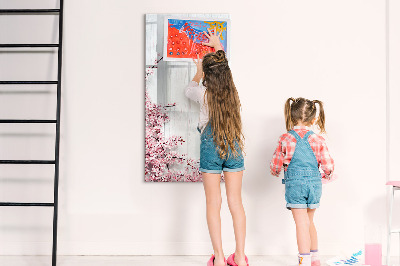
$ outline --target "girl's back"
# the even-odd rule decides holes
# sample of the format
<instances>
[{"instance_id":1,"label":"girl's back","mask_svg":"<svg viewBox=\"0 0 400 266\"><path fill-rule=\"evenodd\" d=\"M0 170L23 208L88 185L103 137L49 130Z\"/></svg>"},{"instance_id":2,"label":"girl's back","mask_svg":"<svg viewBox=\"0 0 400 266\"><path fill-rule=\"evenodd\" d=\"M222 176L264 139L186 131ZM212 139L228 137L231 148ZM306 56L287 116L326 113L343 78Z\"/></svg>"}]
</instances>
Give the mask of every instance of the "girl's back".
<instances>
[{"instance_id":1,"label":"girl's back","mask_svg":"<svg viewBox=\"0 0 400 266\"><path fill-rule=\"evenodd\" d=\"M270 165L272 175L278 176L282 169L283 166L285 171L290 163L296 148L297 141L295 136L288 132L282 135L281 135L278 141L278 146L275 151ZM318 164L323 172L323 178L329 178L334 169L334 161L330 155L324 137L314 133L309 135L307 139L310 146L317 160ZM294 126L293 129L302 139L312 128L305 126Z\"/></svg>"},{"instance_id":2,"label":"girl's back","mask_svg":"<svg viewBox=\"0 0 400 266\"><path fill-rule=\"evenodd\" d=\"M317 234L313 219L316 210L320 205L320 201L322 193L322 177L329 179L333 173L334 163L328 151L324 138L314 133L310 127L316 123L321 131L325 133L325 116L322 102L318 100L313 101L302 98L293 99L289 98L285 104L285 116L286 128L288 132L280 136L277 147L274 153L270 166L272 175L278 176L284 167L284 179L282 180L285 185L285 192L286 208L292 212L296 225L296 232L298 248L298 266L319 266L321 265L318 255L318 241ZM317 112L317 103L320 107L320 111L317 120L316 116ZM321 167L323 174L319 173Z\"/></svg>"}]
</instances>

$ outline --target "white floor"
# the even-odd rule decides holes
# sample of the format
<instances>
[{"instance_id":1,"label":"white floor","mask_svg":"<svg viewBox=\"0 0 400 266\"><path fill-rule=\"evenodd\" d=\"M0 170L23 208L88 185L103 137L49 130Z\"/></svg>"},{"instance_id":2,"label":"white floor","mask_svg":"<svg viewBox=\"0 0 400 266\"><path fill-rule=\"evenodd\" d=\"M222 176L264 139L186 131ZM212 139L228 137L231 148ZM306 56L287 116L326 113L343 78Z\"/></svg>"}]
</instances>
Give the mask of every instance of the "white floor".
<instances>
[{"instance_id":1,"label":"white floor","mask_svg":"<svg viewBox=\"0 0 400 266\"><path fill-rule=\"evenodd\" d=\"M141 266L205 266L209 257L205 256L59 256L57 265L62 266ZM44 266L51 265L51 257L45 256L0 256L0 266ZM250 256L249 261L251 266L281 266L296 265L296 256L291 257L281 256Z\"/></svg>"},{"instance_id":2,"label":"white floor","mask_svg":"<svg viewBox=\"0 0 400 266\"><path fill-rule=\"evenodd\" d=\"M154 266L205 266L209 257L205 256L59 256L57 261L59 266L118 266ZM45 256L0 256L0 266L44 266L51 265L51 257ZM259 266L263 265L274 266L284 266L296 264L296 257L258 256L253 256L248 258L252 266Z\"/></svg>"},{"instance_id":3,"label":"white floor","mask_svg":"<svg viewBox=\"0 0 400 266\"><path fill-rule=\"evenodd\" d=\"M209 257L205 256L59 256L57 265L60 266L138 266L205 266ZM51 257L47 256L0 256L0 266L51 266ZM288 266L296 264L296 256L249 256L249 261L251 266ZM391 265L398 265L398 257L392 259ZM331 257L323 257L322 261L326 260ZM322 263L323 266L328 264Z\"/></svg>"}]
</instances>

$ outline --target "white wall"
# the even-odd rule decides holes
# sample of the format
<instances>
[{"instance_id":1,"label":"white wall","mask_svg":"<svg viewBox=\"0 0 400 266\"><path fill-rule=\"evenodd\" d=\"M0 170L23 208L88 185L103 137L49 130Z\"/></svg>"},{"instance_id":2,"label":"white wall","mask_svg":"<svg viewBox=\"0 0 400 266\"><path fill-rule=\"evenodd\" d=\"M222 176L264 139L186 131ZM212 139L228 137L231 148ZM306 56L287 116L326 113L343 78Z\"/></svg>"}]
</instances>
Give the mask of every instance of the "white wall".
<instances>
[{"instance_id":1,"label":"white wall","mask_svg":"<svg viewBox=\"0 0 400 266\"><path fill-rule=\"evenodd\" d=\"M329 147L336 161L336 170L341 179L324 187L321 207L316 216L322 254L333 254L364 242L364 225L385 225L386 137L385 114L386 110L385 69L385 2L380 0L234 1L203 1L200 5L194 2L180 1L69 0L65 4L65 33L62 136L62 168L60 190L60 213L59 254L208 254L212 252L206 224L202 184L148 183L143 182L144 121L144 13L230 13L232 20L231 66L242 104L247 156L243 193L248 222L247 254L296 254L295 228L290 213L284 207L284 188L278 179L270 176L268 165L279 135L284 132L283 105L286 98L301 96L325 101ZM31 220L39 220L38 226L42 231L34 227L18 226L9 231L11 222L0 227L7 239L0 242L0 254L48 254L51 247L43 235L44 231L50 237L45 214L31 210ZM234 238L230 216L224 199L222 213L224 245L227 253L234 251ZM8 213L3 215L15 214L18 220L28 214ZM20 237L22 231L33 236L26 238ZM14 193L22 194L14 187Z\"/></svg>"},{"instance_id":2,"label":"white wall","mask_svg":"<svg viewBox=\"0 0 400 266\"><path fill-rule=\"evenodd\" d=\"M388 169L389 167L388 176L388 180L400 180L400 178L397 167L400 159L399 148L400 150L400 138L399 140L400 128L399 118L400 112L400 105L397 103L400 98L400 78L399 74L400 68L400 37L398 33L400 29L400 19L397 14L400 12L400 2L391 0L389 2L389 13L388 42L389 46L388 52L389 56L388 73L388 83L389 87L388 96L388 106L387 106L389 126L388 150L389 154ZM395 197L393 227L398 229L400 226L400 204L399 193L397 192ZM399 236L394 234L391 241L392 245L392 256L399 256L398 249L399 251Z\"/></svg>"}]
</instances>

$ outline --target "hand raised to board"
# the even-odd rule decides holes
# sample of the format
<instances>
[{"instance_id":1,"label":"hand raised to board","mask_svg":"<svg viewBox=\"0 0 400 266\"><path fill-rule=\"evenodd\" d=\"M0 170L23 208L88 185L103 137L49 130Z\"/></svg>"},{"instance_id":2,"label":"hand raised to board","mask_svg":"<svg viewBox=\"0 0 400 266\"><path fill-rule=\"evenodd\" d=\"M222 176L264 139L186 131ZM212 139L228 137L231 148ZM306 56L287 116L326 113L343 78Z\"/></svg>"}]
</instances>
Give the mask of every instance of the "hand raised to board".
<instances>
[{"instance_id":1,"label":"hand raised to board","mask_svg":"<svg viewBox=\"0 0 400 266\"><path fill-rule=\"evenodd\" d=\"M199 58L199 54L197 54L197 62L194 58L193 61L195 64L197 68L197 71L193 79L192 80L198 83L200 83L200 81L203 76L202 60Z\"/></svg>"},{"instance_id":2,"label":"hand raised to board","mask_svg":"<svg viewBox=\"0 0 400 266\"><path fill-rule=\"evenodd\" d=\"M222 33L222 29L218 34L218 32L217 28L210 30L209 28L207 29L208 33L204 31L203 33L206 35L209 40L209 42L208 43L202 42L202 44L207 46L212 47L217 51L218 50L222 50L222 47L220 41L220 37Z\"/></svg>"},{"instance_id":3,"label":"hand raised to board","mask_svg":"<svg viewBox=\"0 0 400 266\"><path fill-rule=\"evenodd\" d=\"M202 66L202 61L199 57L199 54L197 54L197 62L196 59L193 58L193 62L194 62L197 68L197 73L201 73L202 75L203 71Z\"/></svg>"}]
</instances>

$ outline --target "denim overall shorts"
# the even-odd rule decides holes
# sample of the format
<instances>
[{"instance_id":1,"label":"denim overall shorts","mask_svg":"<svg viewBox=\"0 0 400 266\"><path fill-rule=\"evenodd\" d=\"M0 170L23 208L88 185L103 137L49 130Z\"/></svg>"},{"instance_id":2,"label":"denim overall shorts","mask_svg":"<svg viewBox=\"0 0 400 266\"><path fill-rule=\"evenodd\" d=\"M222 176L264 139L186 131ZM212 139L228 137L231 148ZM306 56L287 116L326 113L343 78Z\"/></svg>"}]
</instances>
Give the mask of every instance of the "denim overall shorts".
<instances>
[{"instance_id":1,"label":"denim overall shorts","mask_svg":"<svg viewBox=\"0 0 400 266\"><path fill-rule=\"evenodd\" d=\"M200 172L219 174L223 172L237 172L245 170L244 163L244 159L241 151L238 145L235 146L238 150L238 156L234 157L229 147L227 158L221 158L219 154L216 146L214 142L212 129L209 123L201 134L200 155ZM199 127L198 129L199 133L200 131Z\"/></svg>"},{"instance_id":2,"label":"denim overall shorts","mask_svg":"<svg viewBox=\"0 0 400 266\"><path fill-rule=\"evenodd\" d=\"M287 209L296 208L307 209L305 208L313 209L318 208L322 192L322 187L321 176L318 165L318 162L312 149L308 141L309 136L315 132L308 131L302 139L294 130L288 132L295 137L297 141L293 156L284 174L284 179L282 180L285 185L285 198L287 203L286 205Z\"/></svg>"}]
</instances>

